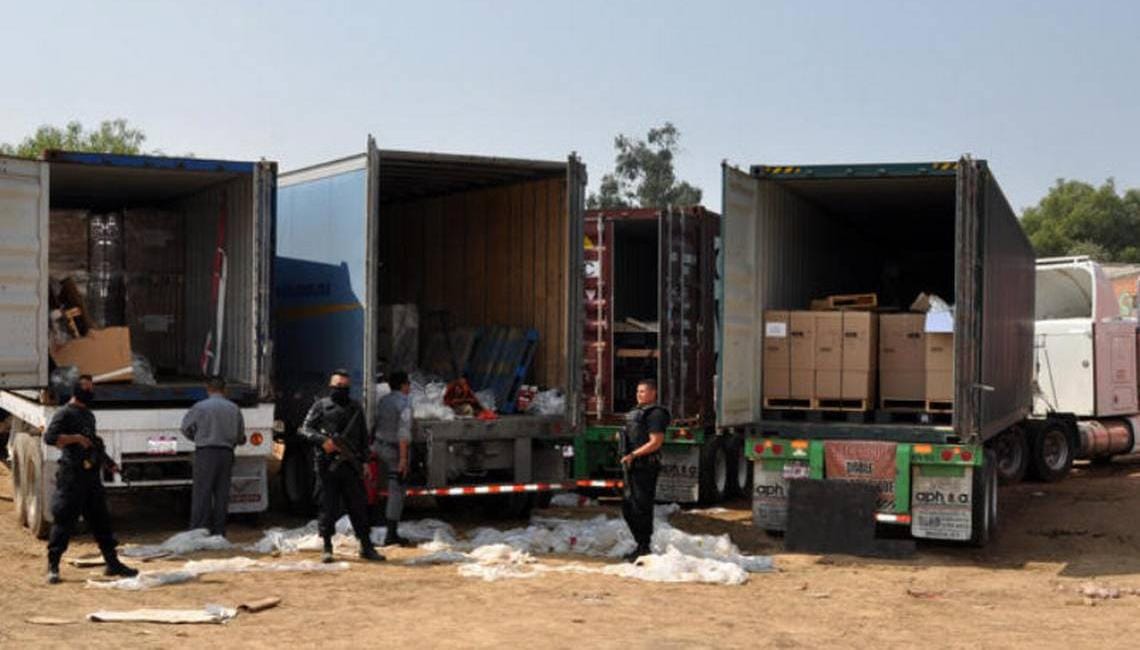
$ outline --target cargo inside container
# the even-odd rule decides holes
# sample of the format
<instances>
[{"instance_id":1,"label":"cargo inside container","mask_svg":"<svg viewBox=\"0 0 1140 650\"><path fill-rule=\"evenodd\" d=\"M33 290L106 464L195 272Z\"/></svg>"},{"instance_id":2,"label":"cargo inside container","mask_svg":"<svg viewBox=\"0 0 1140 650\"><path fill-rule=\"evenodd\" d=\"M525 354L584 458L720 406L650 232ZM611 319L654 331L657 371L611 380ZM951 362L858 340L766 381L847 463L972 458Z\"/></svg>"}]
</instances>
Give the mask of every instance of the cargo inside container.
<instances>
[{"instance_id":1,"label":"cargo inside container","mask_svg":"<svg viewBox=\"0 0 1140 650\"><path fill-rule=\"evenodd\" d=\"M383 151L380 159L379 202L378 304L416 304L419 318L421 350L428 333L441 331L443 315L449 329L507 326L536 329L538 339L527 383L567 391L569 379L568 351L573 349L568 324L570 270L573 232L567 195L567 164Z\"/></svg>"},{"instance_id":2,"label":"cargo inside container","mask_svg":"<svg viewBox=\"0 0 1140 650\"><path fill-rule=\"evenodd\" d=\"M834 294L877 293L880 305L905 311L920 292L932 292L951 304L955 298L955 177L949 176L875 178L762 180L758 184L761 281L761 306L765 309L808 309L811 300Z\"/></svg>"},{"instance_id":3,"label":"cargo inside container","mask_svg":"<svg viewBox=\"0 0 1140 650\"><path fill-rule=\"evenodd\" d=\"M637 383L646 378L658 379L658 351L660 332L659 300L660 296L659 280L660 248L659 225L658 221L616 220L614 225L612 289L613 293L613 397L612 412L624 413L635 407ZM652 350L653 356L643 356Z\"/></svg>"},{"instance_id":4,"label":"cargo inside container","mask_svg":"<svg viewBox=\"0 0 1140 650\"><path fill-rule=\"evenodd\" d=\"M115 400L172 400L193 399L180 393L158 394L158 390L202 385L199 360L207 334L215 322L211 293L218 224L224 201L227 214L225 241L227 268L221 373L237 392L256 385L253 305L255 301L255 223L252 174L229 171L199 171L119 167L57 162L51 163L49 273L53 282L72 276L88 304L100 298L88 295L88 228L91 215L123 214L123 226L125 310L105 326L125 325L130 327L132 352L144 356L153 368L158 387L107 383L99 391Z\"/></svg>"}]
</instances>

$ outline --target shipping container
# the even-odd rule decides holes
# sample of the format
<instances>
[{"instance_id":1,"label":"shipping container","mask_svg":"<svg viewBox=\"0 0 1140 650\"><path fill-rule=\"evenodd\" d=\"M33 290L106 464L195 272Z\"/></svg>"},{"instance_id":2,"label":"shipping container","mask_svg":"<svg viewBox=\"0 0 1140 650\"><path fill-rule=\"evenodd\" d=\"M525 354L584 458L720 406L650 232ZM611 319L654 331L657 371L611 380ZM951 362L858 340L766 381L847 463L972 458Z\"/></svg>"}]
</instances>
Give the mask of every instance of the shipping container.
<instances>
[{"instance_id":1,"label":"shipping container","mask_svg":"<svg viewBox=\"0 0 1140 650\"><path fill-rule=\"evenodd\" d=\"M416 370L390 367L380 352L394 347L379 338L393 332L393 305L405 305L416 317L420 350L427 351L430 333L444 331L452 341L463 331L490 337L497 327L524 334L532 363L518 382L562 391L566 398L566 413L554 417L502 414L495 422L417 420L416 433L421 485L433 489L468 483L539 481L566 478L560 440L569 440L580 423L581 411L582 230L585 172L576 158L553 162L475 156L379 150L370 138L367 152L281 175L276 270L278 383L282 398L278 409L290 437L314 396L322 393L331 368L346 367L371 417L380 370ZM294 445L285 462L292 501L303 502L309 479L301 446ZM461 359L451 373L445 361L446 380L463 371ZM483 370L498 376L509 370L486 364Z\"/></svg>"},{"instance_id":2,"label":"shipping container","mask_svg":"<svg viewBox=\"0 0 1140 650\"><path fill-rule=\"evenodd\" d=\"M84 301L93 326L109 325L130 352L145 359L154 371L154 384L135 373L135 381L99 384L99 430L124 474L104 478L109 487L189 487L193 444L177 434L184 408L205 396L200 359L209 332L216 329L212 276L221 214L227 217L223 243L227 272L222 328L213 334L221 341L219 374L227 380L230 394L243 408L252 443L239 447L231 511L260 511L266 508L265 465L272 425L269 308L276 172L275 163L51 151L38 160L0 158L0 257L8 280L0 284L0 404L21 421L22 434L9 440L27 506L24 518L40 533L51 519L44 506L52 489L59 450L44 448L37 435L66 395L48 389L52 356L67 356L59 336L51 334L48 311L65 278Z\"/></svg>"},{"instance_id":3,"label":"shipping container","mask_svg":"<svg viewBox=\"0 0 1140 650\"><path fill-rule=\"evenodd\" d=\"M1039 426L1027 420L1033 401L1034 253L987 163L965 158L953 163L753 166L749 173L724 165L722 234L725 265L717 425L747 430L746 452L754 462L753 508L756 525L781 530L787 525L790 490L796 479L817 479L841 492L850 478L878 485L877 522L908 525L913 536L984 543L996 525L996 472L988 442L1018 426ZM808 309L811 301L828 295L876 292L881 306L905 311L920 292L933 293L953 305L953 413L951 422L939 423L922 414L906 421L895 417L801 418L763 408L764 310ZM943 503L949 493L970 495L963 502Z\"/></svg>"},{"instance_id":4,"label":"shipping container","mask_svg":"<svg viewBox=\"0 0 1140 650\"><path fill-rule=\"evenodd\" d=\"M744 488L747 480L739 438L718 436L714 423L716 284L719 216L699 206L685 207L591 210L586 213L584 285L586 310L584 351L587 427L575 450L577 475L592 478L620 476L615 438L627 413L635 406L638 381L649 377L658 381L658 403L668 408L674 420L667 434L657 495L660 501L717 501Z\"/></svg>"}]
</instances>

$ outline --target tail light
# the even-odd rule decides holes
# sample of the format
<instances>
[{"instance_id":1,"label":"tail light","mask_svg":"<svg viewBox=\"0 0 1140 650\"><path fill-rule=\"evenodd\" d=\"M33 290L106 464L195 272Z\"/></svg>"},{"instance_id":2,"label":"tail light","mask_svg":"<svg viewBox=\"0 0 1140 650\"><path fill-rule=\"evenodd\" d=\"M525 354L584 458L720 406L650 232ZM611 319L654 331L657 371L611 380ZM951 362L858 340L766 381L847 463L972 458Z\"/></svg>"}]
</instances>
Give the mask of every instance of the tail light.
<instances>
[{"instance_id":1,"label":"tail light","mask_svg":"<svg viewBox=\"0 0 1140 650\"><path fill-rule=\"evenodd\" d=\"M259 432L254 432L250 437L250 444L254 446L259 446L263 443L264 439L263 434Z\"/></svg>"},{"instance_id":2,"label":"tail light","mask_svg":"<svg viewBox=\"0 0 1140 650\"><path fill-rule=\"evenodd\" d=\"M968 462L972 461L973 455L971 451L967 450L961 450L960 457L962 461Z\"/></svg>"}]
</instances>

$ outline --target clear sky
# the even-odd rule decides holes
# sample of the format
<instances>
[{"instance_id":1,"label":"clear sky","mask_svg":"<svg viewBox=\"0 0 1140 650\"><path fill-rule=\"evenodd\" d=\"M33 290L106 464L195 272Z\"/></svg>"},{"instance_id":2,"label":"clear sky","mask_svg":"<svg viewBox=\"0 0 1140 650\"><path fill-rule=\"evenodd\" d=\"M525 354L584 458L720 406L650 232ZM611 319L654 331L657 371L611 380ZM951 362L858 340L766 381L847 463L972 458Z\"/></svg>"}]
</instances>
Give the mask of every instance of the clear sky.
<instances>
[{"instance_id":1,"label":"clear sky","mask_svg":"<svg viewBox=\"0 0 1140 650\"><path fill-rule=\"evenodd\" d=\"M1035 203L1058 176L1099 182L1112 175L1121 187L1140 187L1140 2L1010 1L972 2L668 2L664 1L276 2L73 2L2 0L0 28L6 54L0 103L0 141L16 141L41 124L123 117L146 130L149 146L206 157L277 159L285 170L361 151L370 131L383 147L556 159L578 150L588 165L592 188L612 164L615 133L640 134L669 119L683 132L678 175L703 187L709 207L720 208L720 160L739 164L886 161L949 159L965 152L989 159L1015 209Z\"/></svg>"}]
</instances>

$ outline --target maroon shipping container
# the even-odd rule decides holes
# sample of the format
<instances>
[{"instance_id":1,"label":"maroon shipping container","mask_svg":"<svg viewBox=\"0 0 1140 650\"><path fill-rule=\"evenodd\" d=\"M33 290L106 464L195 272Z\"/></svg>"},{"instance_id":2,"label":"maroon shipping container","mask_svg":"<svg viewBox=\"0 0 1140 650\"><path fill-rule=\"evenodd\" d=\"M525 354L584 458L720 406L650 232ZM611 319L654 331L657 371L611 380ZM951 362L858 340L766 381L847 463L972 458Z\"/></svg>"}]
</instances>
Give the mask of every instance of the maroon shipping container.
<instances>
[{"instance_id":1,"label":"maroon shipping container","mask_svg":"<svg viewBox=\"0 0 1140 650\"><path fill-rule=\"evenodd\" d=\"M711 423L714 415L715 333L715 307L716 239L719 233L719 216L701 207L684 208L591 210L586 212L585 263L584 391L587 401L587 416L591 422L609 422L618 418L634 406L637 381L653 376L659 383L659 402L668 407L676 422Z\"/></svg>"}]
</instances>

